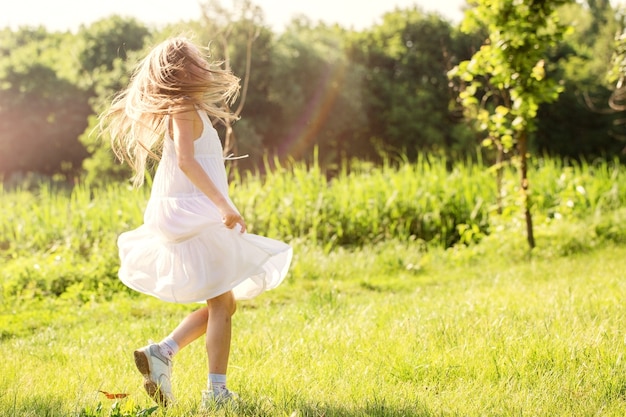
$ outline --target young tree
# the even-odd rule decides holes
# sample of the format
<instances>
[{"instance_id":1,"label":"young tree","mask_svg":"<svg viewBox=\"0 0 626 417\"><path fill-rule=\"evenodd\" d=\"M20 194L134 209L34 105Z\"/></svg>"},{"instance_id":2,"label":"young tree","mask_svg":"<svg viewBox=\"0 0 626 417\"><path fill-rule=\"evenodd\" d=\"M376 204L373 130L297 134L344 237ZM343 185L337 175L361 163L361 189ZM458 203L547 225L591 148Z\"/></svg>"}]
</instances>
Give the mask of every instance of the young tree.
<instances>
[{"instance_id":1,"label":"young tree","mask_svg":"<svg viewBox=\"0 0 626 417\"><path fill-rule=\"evenodd\" d=\"M560 24L555 9L574 0L469 0L471 7L466 13L466 17L462 24L462 30L469 32L478 29L486 29L489 35L480 49L470 60L461 62L449 75L458 77L465 83L465 90L459 95L463 105L476 118L482 129L488 131L488 138L482 144L489 146L494 145L507 152L516 148L519 157L520 181L526 225L527 239L530 249L535 248L527 167L528 137L536 128L535 119L540 103L555 101L562 89L558 82L546 76L546 51L560 42L566 31L566 27Z\"/></svg>"}]
</instances>

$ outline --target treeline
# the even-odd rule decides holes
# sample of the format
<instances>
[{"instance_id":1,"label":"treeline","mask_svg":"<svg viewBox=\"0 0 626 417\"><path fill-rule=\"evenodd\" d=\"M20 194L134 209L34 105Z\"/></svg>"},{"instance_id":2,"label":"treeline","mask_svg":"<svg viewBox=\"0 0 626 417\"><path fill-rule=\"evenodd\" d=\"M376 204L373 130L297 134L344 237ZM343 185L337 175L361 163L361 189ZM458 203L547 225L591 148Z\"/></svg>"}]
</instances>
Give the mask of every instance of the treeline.
<instances>
[{"instance_id":1,"label":"treeline","mask_svg":"<svg viewBox=\"0 0 626 417\"><path fill-rule=\"evenodd\" d=\"M232 109L242 108L241 117L226 145L232 153L252 155L237 163L244 168L257 168L275 156L297 160L316 158L329 169L350 158L373 160L393 152L412 160L422 153L439 153L452 160L473 155L483 138L465 119L457 98L461 88L446 75L459 62L469 59L485 40L485 29L468 34L436 14L425 13L415 6L386 13L377 25L359 31L313 22L304 17L295 18L282 33L274 33L264 21L263 11L249 1L237 2L238 10L226 10L214 1L206 1L200 18L159 28L147 26L136 19L112 16L82 27L76 32L50 32L41 27L0 30L0 175L6 180L28 173L71 179L84 175L91 182L128 178L126 170L114 161L106 143L96 140L96 116L127 81L130 69L151 45L173 34L188 34L201 44L210 44L214 59L223 60L242 79L243 93ZM538 130L532 134L532 151L567 158L611 158L622 155L624 127L619 122L622 116L607 107L613 88L606 80L616 33L621 31L622 15L605 0L588 0L559 9L560 18L574 30L545 57L549 74L565 87L557 102L543 105L538 114Z\"/></svg>"}]
</instances>

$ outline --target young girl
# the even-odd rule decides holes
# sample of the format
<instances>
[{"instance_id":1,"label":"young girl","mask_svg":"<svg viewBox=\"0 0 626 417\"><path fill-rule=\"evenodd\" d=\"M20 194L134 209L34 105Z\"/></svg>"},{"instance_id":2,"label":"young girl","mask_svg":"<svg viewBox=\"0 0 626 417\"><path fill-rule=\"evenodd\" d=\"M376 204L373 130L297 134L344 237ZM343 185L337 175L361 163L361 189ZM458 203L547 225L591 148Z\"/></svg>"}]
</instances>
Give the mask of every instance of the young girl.
<instances>
[{"instance_id":1,"label":"young girl","mask_svg":"<svg viewBox=\"0 0 626 417\"><path fill-rule=\"evenodd\" d=\"M119 236L118 244L121 261L119 277L130 288L166 301L184 303L205 302L206 306L190 314L160 343L152 343L133 352L136 365L143 376L145 390L158 404L167 405L174 401L170 380L173 355L204 334L209 368L207 391L202 392L203 406L213 402L221 403L237 396L226 387L226 374L231 342L231 316L235 313L237 299L249 299L278 286L286 275L293 251L286 243L247 233L245 221L229 197L222 145L210 118L223 121L234 118L224 105L235 98L239 88L239 78L207 61L199 48L185 38L177 37L158 44L136 68L127 89L115 98L109 110L101 115L101 132L110 136L112 147L118 157L134 168L134 185L141 186L148 158L160 159L142 226Z\"/></svg>"}]
</instances>

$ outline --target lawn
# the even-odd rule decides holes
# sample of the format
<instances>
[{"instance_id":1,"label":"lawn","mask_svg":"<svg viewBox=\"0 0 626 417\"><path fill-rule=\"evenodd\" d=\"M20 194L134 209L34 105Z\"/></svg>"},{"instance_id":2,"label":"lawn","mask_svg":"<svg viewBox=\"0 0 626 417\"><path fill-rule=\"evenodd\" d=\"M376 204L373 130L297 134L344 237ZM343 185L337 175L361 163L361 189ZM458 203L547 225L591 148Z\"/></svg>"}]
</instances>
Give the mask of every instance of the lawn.
<instances>
[{"instance_id":1,"label":"lawn","mask_svg":"<svg viewBox=\"0 0 626 417\"><path fill-rule=\"evenodd\" d=\"M169 410L154 410L132 362L132 351L150 339L159 340L195 305L177 305L125 292L84 301L78 286L54 299L9 300L1 306L0 416L135 416L150 415L183 416L221 415L270 416L622 416L626 413L625 316L624 246L604 245L568 256L521 256L516 252L505 255L495 250L481 251L475 247L425 251L413 243L390 241L352 250L340 248L327 253L317 246L294 242L296 254L290 276L280 288L241 304L236 315L228 385L243 399L238 406L208 413L199 409L200 393L206 382L207 366L202 342L196 341L175 358L173 388L179 402ZM100 391L129 394L126 398L111 401Z\"/></svg>"}]
</instances>

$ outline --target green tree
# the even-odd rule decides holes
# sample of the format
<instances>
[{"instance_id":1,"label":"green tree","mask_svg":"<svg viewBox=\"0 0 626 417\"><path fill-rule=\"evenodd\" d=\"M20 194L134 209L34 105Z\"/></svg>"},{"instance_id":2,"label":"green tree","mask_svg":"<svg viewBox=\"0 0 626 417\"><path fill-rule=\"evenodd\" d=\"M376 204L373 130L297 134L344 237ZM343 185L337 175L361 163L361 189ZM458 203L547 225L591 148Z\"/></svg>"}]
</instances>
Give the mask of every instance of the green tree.
<instances>
[{"instance_id":1,"label":"green tree","mask_svg":"<svg viewBox=\"0 0 626 417\"><path fill-rule=\"evenodd\" d=\"M313 23L303 15L293 19L275 43L272 56L272 76L268 99L269 105L275 109L273 134L268 135L265 144L280 155L306 159L313 156L315 147L319 150L319 161L327 167L336 164L341 158L360 155L365 147L359 141L366 127L366 121L361 98L364 73L362 66L351 62L346 53L346 46L350 33L339 27Z\"/></svg>"},{"instance_id":2,"label":"green tree","mask_svg":"<svg viewBox=\"0 0 626 417\"><path fill-rule=\"evenodd\" d=\"M117 15L113 15L97 21L88 26L81 26L76 37L80 44L78 56L81 71L86 80L92 82L97 82L97 75L102 72L113 71L117 60L126 61L130 51L140 50L144 47L146 39L150 34L149 29L143 24L133 18L124 18Z\"/></svg>"},{"instance_id":3,"label":"green tree","mask_svg":"<svg viewBox=\"0 0 626 417\"><path fill-rule=\"evenodd\" d=\"M488 132L488 137L485 141L486 145L496 145L506 151L516 148L519 157L520 177L528 245L531 249L535 247L527 169L528 137L536 129L536 116L540 103L555 101L562 89L556 80L546 77L546 55L549 48L555 47L567 29L560 23L555 9L561 5L571 3L571 0L470 0L472 8L468 10L461 29L469 32L484 28L490 33L480 50L474 54L470 60L461 62L449 75L458 77L467 85L461 96L463 104L472 116L476 117L482 128Z\"/></svg>"},{"instance_id":4,"label":"green tree","mask_svg":"<svg viewBox=\"0 0 626 417\"><path fill-rule=\"evenodd\" d=\"M613 43L612 54L609 68L607 72L606 79L607 84L611 86L612 92L609 101L609 106L621 116L618 123L623 127L626 123L623 115L626 110L626 31L624 19L626 21L626 9L622 9L619 13L622 19L620 31L616 35ZM620 139L626 139L626 135L622 134ZM623 153L626 149L625 147L622 151Z\"/></svg>"},{"instance_id":5,"label":"green tree","mask_svg":"<svg viewBox=\"0 0 626 417\"><path fill-rule=\"evenodd\" d=\"M88 124L79 137L79 141L83 144L88 153L87 157L83 160L82 165L85 180L91 184L98 185L114 180L119 181L128 180L132 175L130 168L127 164L121 164L115 157L109 143L108 138L99 136L98 122L98 116L110 103L115 94L123 88L128 82L131 69L129 64L130 60L124 61L116 58L112 71L102 71L98 73L89 102L90 113L87 120ZM128 52L133 57L138 56L138 52Z\"/></svg>"},{"instance_id":6,"label":"green tree","mask_svg":"<svg viewBox=\"0 0 626 417\"><path fill-rule=\"evenodd\" d=\"M538 112L537 132L533 135L534 150L554 156L575 159L584 158L588 160L618 155L624 145L614 138L624 126L615 123L621 116L607 107L607 102L610 96L612 89L599 74L607 74L615 35L619 31L618 16L607 0L568 4L558 9L559 18L563 23L576 28L574 32L564 38L560 45L551 52L547 60L552 70L552 77L561 79L564 90L555 102L541 105Z\"/></svg>"},{"instance_id":7,"label":"green tree","mask_svg":"<svg viewBox=\"0 0 626 417\"><path fill-rule=\"evenodd\" d=\"M453 147L459 135L454 126L458 120L450 109L450 103L453 97L446 74L459 60L470 56L462 50L451 25L436 14L424 14L417 7L386 13L381 23L356 36L351 47L350 58L366 68L364 83L364 104L367 117L369 134L372 139L384 142L384 148L404 151L412 158L420 151L439 150Z\"/></svg>"},{"instance_id":8,"label":"green tree","mask_svg":"<svg viewBox=\"0 0 626 417\"><path fill-rule=\"evenodd\" d=\"M0 172L5 178L16 172L37 172L45 175L62 174L67 178L77 175L82 160L86 155L85 150L77 140L77 136L84 130L89 109L87 102L88 96L84 91L67 79L59 75L60 52L70 39L68 34L51 34L40 28L31 29L26 28L13 32L7 29L0 33L0 137Z\"/></svg>"},{"instance_id":9,"label":"green tree","mask_svg":"<svg viewBox=\"0 0 626 417\"><path fill-rule=\"evenodd\" d=\"M151 32L146 26L132 18L123 18L114 15L95 22L88 26L82 26L76 36L78 54L79 82L89 93L89 111L88 124L79 138L89 155L82 163L86 181L96 184L112 180L124 180L130 178L129 166L117 162L106 138L99 137L97 127L98 122L97 117L110 103L115 94L125 87L128 82L132 67L141 57L140 53L150 40Z\"/></svg>"}]
</instances>

